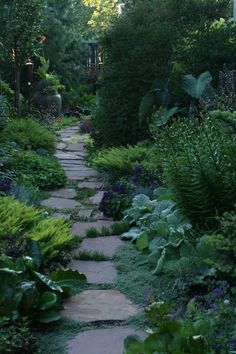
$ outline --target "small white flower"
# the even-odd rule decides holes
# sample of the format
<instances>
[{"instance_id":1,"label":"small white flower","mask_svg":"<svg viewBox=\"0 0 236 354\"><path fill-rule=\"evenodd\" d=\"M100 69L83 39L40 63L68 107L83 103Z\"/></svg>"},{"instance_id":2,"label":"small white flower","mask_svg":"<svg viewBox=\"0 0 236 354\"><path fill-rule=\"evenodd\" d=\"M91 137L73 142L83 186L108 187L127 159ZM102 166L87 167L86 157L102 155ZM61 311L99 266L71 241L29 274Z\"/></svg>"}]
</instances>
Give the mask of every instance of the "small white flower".
<instances>
[{"instance_id":1,"label":"small white flower","mask_svg":"<svg viewBox=\"0 0 236 354\"><path fill-rule=\"evenodd\" d=\"M226 301L225 299L223 303L226 305L229 305L230 304L230 300L226 299Z\"/></svg>"}]
</instances>

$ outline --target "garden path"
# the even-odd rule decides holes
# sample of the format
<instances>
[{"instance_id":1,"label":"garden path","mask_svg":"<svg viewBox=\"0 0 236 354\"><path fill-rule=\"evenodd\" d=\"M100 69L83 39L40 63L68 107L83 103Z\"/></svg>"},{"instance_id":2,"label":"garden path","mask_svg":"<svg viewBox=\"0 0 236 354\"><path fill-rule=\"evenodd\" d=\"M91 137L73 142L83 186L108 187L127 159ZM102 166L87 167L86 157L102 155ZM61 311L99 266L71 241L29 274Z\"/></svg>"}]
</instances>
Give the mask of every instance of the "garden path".
<instances>
[{"instance_id":1,"label":"garden path","mask_svg":"<svg viewBox=\"0 0 236 354\"><path fill-rule=\"evenodd\" d=\"M116 280L117 272L112 261L115 252L123 243L118 236L114 235L99 237L86 237L86 231L93 228L99 231L112 226L113 221L104 217L97 209L103 195L103 185L99 182L97 171L89 167L86 162L85 141L88 135L79 134L78 127L69 127L62 130L57 148L56 156L66 173L69 187L64 188L50 193L50 197L42 202L42 206L53 208L55 212L53 217L61 217L77 219L72 226L72 234L83 239L81 245L74 253L74 258L70 265L71 268L83 272L87 277L90 288L69 299L65 305L64 315L74 320L87 323L99 325L109 324L110 328L102 329L94 329L80 333L68 342L68 354L122 354L124 339L131 334L144 335L141 331L122 325L129 317L137 314L140 309L120 292L112 288L112 283ZM80 252L98 252L104 256L105 260L100 261L86 260L78 260ZM94 195L86 200L81 201L76 199L77 189L88 188L93 190Z\"/></svg>"}]
</instances>

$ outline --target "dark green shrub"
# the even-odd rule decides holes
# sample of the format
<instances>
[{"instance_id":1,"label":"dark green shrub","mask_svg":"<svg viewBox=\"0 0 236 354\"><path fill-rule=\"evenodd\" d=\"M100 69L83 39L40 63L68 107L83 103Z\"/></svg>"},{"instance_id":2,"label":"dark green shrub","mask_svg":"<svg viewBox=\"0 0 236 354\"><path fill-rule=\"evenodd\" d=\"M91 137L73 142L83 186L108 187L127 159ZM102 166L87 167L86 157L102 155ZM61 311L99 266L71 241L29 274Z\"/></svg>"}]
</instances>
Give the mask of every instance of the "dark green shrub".
<instances>
[{"instance_id":1,"label":"dark green shrub","mask_svg":"<svg viewBox=\"0 0 236 354\"><path fill-rule=\"evenodd\" d=\"M7 100L5 96L0 95L0 129L4 128L8 121L10 117L10 108Z\"/></svg>"},{"instance_id":2,"label":"dark green shrub","mask_svg":"<svg viewBox=\"0 0 236 354\"><path fill-rule=\"evenodd\" d=\"M229 14L230 0L213 0L155 0L151 1L137 1L131 9L120 16L103 38L102 43L104 54L104 64L100 81L99 100L100 106L95 120L94 135L96 142L101 145L127 145L147 136L147 122L139 125L138 111L141 100L146 93L152 86L154 79L158 84L170 76L170 73L174 74L169 88L176 90L176 80L180 82L181 75L190 72L198 74L210 66L213 62L217 64L218 70L222 68L226 57L234 58L233 54L227 54L224 49L229 47L230 39L234 37L231 31L223 35L227 44L226 48L222 45L221 40L217 40L217 48L212 35L211 42L206 47L210 49L205 51L205 45L200 45L202 56L199 56L200 64L204 69L199 72L192 70L192 64L197 64L194 50L198 43L192 45L191 36L199 38L204 31L209 28L214 20ZM173 99L174 103L180 99L175 91ZM229 53L233 53L234 49L230 49ZM204 65L207 59L208 65Z\"/></svg>"},{"instance_id":3,"label":"dark green shrub","mask_svg":"<svg viewBox=\"0 0 236 354\"><path fill-rule=\"evenodd\" d=\"M52 154L55 150L55 140L51 132L32 119L20 119L18 120L14 120L10 121L0 134L0 138L2 142L8 143L15 142L20 148L25 149L33 149L31 150L43 149L48 151Z\"/></svg>"},{"instance_id":4,"label":"dark green shrub","mask_svg":"<svg viewBox=\"0 0 236 354\"><path fill-rule=\"evenodd\" d=\"M11 156L10 161L5 165L11 170L15 170L16 177L19 182L24 185L31 184L37 187L41 190L49 190L58 188L64 186L66 182L66 178L65 173L61 166L56 159L52 157L42 156L30 151L23 151L13 150Z\"/></svg>"},{"instance_id":5,"label":"dark green shrub","mask_svg":"<svg viewBox=\"0 0 236 354\"><path fill-rule=\"evenodd\" d=\"M213 217L224 212L232 209L236 199L236 143L235 136L229 133L223 128L223 124L208 117L201 123L189 120L173 124L172 126L163 128L156 136L160 150L163 156L164 170L168 186L172 191L179 206L183 209L185 214L194 222L205 222L206 218Z\"/></svg>"}]
</instances>

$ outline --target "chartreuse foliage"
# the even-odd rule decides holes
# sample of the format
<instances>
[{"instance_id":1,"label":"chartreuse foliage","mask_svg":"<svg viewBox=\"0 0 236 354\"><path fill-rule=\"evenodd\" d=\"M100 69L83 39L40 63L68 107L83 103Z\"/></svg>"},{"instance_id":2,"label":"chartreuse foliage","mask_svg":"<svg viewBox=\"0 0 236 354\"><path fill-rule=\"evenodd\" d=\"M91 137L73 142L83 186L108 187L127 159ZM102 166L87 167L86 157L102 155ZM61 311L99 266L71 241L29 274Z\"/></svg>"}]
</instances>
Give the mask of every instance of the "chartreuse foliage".
<instances>
[{"instance_id":1,"label":"chartreuse foliage","mask_svg":"<svg viewBox=\"0 0 236 354\"><path fill-rule=\"evenodd\" d=\"M31 207L24 203L21 203L15 199L11 197L0 197L0 237L4 237L8 233L12 234L16 234L20 232L24 232L28 230L42 218L42 212L38 209Z\"/></svg>"},{"instance_id":2,"label":"chartreuse foliage","mask_svg":"<svg viewBox=\"0 0 236 354\"><path fill-rule=\"evenodd\" d=\"M49 323L60 319L60 311L62 308L62 300L64 296L72 293L76 293L86 281L86 277L77 271L71 270L60 270L46 276L38 271L40 262L39 258L32 258L28 256L21 258L14 259L6 256L0 256L0 274L1 278L0 291L0 316L8 319L25 317L26 316L32 320L44 323Z\"/></svg>"},{"instance_id":3,"label":"chartreuse foliage","mask_svg":"<svg viewBox=\"0 0 236 354\"><path fill-rule=\"evenodd\" d=\"M24 235L37 242L41 245L42 251L42 256L49 260L57 256L61 250L66 251L64 250L70 249L75 239L72 235L70 231L70 227L68 222L62 219L44 219L38 223Z\"/></svg>"},{"instance_id":4,"label":"chartreuse foliage","mask_svg":"<svg viewBox=\"0 0 236 354\"><path fill-rule=\"evenodd\" d=\"M46 219L42 211L33 207L20 202L11 197L0 197L0 244L4 248L6 241L11 237L12 242L16 244L21 240L31 239L39 243L43 260L51 261L57 258L60 252L71 249L75 240L71 234L70 230L70 226L67 221L59 219Z\"/></svg>"},{"instance_id":5,"label":"chartreuse foliage","mask_svg":"<svg viewBox=\"0 0 236 354\"><path fill-rule=\"evenodd\" d=\"M32 119L21 119L17 120L13 120L8 123L5 128L1 131L0 136L1 141L7 143L15 142L20 148L25 149L37 150L38 149L43 149L52 153L55 151L55 139L51 132L47 129L40 125L39 123Z\"/></svg>"},{"instance_id":6,"label":"chartreuse foliage","mask_svg":"<svg viewBox=\"0 0 236 354\"><path fill-rule=\"evenodd\" d=\"M154 354L158 353L181 354L211 354L213 353L209 348L203 336L207 334L208 326L208 321L194 321L190 319L175 319L172 313L169 305L163 302L155 302L147 308L147 317L156 328L149 330L150 335L143 341L139 338L135 336L126 337L124 354Z\"/></svg>"}]
</instances>

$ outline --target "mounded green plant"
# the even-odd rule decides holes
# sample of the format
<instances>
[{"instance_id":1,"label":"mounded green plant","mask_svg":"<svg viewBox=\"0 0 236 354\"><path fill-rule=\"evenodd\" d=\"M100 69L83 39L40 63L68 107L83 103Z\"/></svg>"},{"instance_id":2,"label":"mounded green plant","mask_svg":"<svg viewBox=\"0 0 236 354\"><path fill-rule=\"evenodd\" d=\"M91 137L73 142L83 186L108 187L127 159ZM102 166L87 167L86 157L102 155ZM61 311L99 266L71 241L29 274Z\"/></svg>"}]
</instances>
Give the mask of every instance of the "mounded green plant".
<instances>
[{"instance_id":1,"label":"mounded green plant","mask_svg":"<svg viewBox=\"0 0 236 354\"><path fill-rule=\"evenodd\" d=\"M35 208L24 203L21 203L17 200L12 197L0 197L0 237L3 237L9 233L12 234L16 234L21 232L23 233L31 228L42 218L43 212Z\"/></svg>"},{"instance_id":2,"label":"mounded green plant","mask_svg":"<svg viewBox=\"0 0 236 354\"><path fill-rule=\"evenodd\" d=\"M45 156L36 154L35 152L29 151L12 150L10 158L5 166L10 170L15 170L16 179L22 184L31 184L37 187L41 190L50 190L58 188L64 186L66 182L66 178L65 173L58 161L53 157Z\"/></svg>"},{"instance_id":3,"label":"mounded green plant","mask_svg":"<svg viewBox=\"0 0 236 354\"><path fill-rule=\"evenodd\" d=\"M9 143L14 142L21 148L26 150L28 149L35 150L39 149L43 149L52 153L55 151L55 139L51 132L39 124L39 123L32 119L19 119L17 120L11 120L6 126L0 133L0 138L2 142Z\"/></svg>"},{"instance_id":4,"label":"mounded green plant","mask_svg":"<svg viewBox=\"0 0 236 354\"><path fill-rule=\"evenodd\" d=\"M132 174L136 166L140 164L147 168L157 169L159 163L158 156L156 148L152 145L144 141L145 142L141 142L134 146L112 148L108 149L101 150L97 156L95 156L92 162L94 166L108 173L115 180L124 176Z\"/></svg>"},{"instance_id":5,"label":"mounded green plant","mask_svg":"<svg viewBox=\"0 0 236 354\"><path fill-rule=\"evenodd\" d=\"M69 256L69 251L74 245L76 239L72 236L69 222L62 219L45 219L45 214L40 210L19 201L11 197L0 197L0 248L4 253L7 250L25 255L27 251L27 245L24 244L24 240L28 239L35 241L40 245L41 251L42 261L44 265L53 261L62 262L62 255L67 252Z\"/></svg>"},{"instance_id":6,"label":"mounded green plant","mask_svg":"<svg viewBox=\"0 0 236 354\"><path fill-rule=\"evenodd\" d=\"M1 277L0 292L0 316L9 319L28 317L32 320L43 323L48 323L56 321L61 318L60 311L63 308L62 303L63 297L79 291L82 285L86 284L86 278L82 273L69 269L56 271L47 276L39 272L40 259L27 256L21 258L15 259L5 256L0 256L0 273Z\"/></svg>"},{"instance_id":7,"label":"mounded green plant","mask_svg":"<svg viewBox=\"0 0 236 354\"><path fill-rule=\"evenodd\" d=\"M75 242L75 238L71 235L70 225L67 220L59 219L45 219L36 224L35 226L25 233L25 236L39 243L41 247L42 256L47 262L58 257L62 250L64 253L66 250L70 250Z\"/></svg>"},{"instance_id":8,"label":"mounded green plant","mask_svg":"<svg viewBox=\"0 0 236 354\"><path fill-rule=\"evenodd\" d=\"M210 348L205 338L209 324L207 320L203 321L199 321L186 318L185 319L177 318L172 314L170 306L166 303L160 301L154 303L147 308L147 317L154 326L154 329L150 329L151 334L144 340L142 340L136 336L130 336L126 338L124 354L135 354L139 353L148 354L162 353L175 354L213 354L213 352Z\"/></svg>"}]
</instances>

